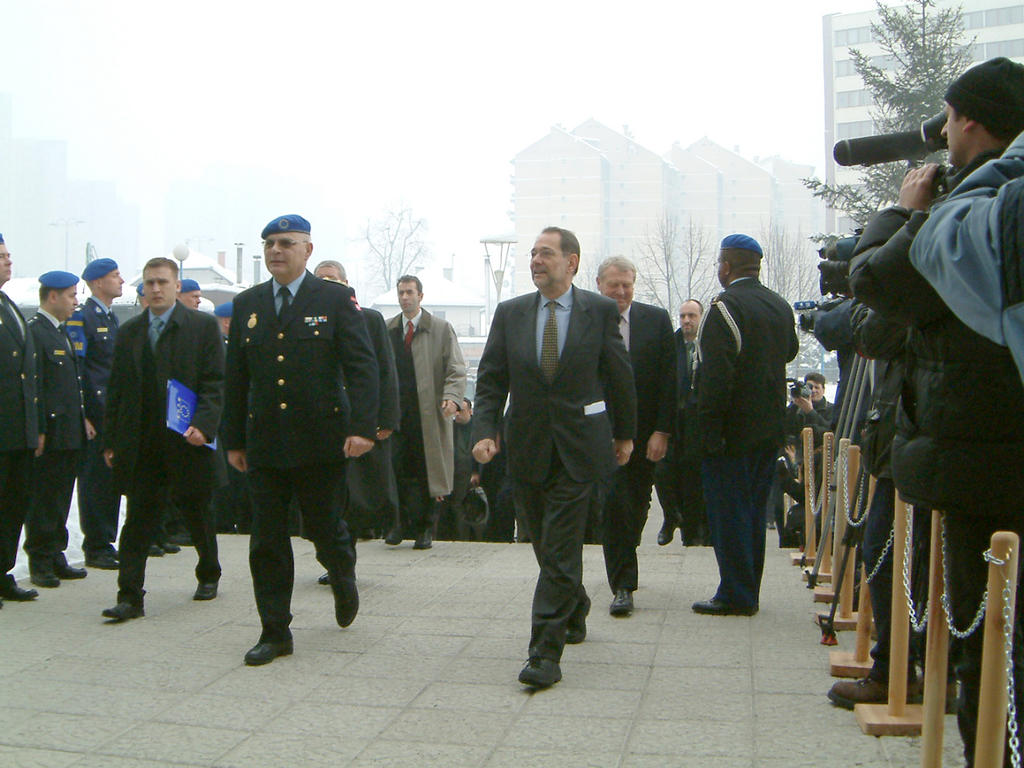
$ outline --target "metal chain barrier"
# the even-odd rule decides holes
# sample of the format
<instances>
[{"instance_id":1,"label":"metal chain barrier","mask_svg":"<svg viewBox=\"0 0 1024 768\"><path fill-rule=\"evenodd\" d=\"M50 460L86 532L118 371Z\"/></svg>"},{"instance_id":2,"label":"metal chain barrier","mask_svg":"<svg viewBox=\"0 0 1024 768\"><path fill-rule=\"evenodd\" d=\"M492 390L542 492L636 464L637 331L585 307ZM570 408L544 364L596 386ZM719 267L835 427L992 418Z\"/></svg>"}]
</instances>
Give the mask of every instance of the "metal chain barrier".
<instances>
[{"instance_id":1,"label":"metal chain barrier","mask_svg":"<svg viewBox=\"0 0 1024 768\"><path fill-rule=\"evenodd\" d=\"M1013 626L1011 612L1011 585L1010 578L1006 577L1002 593L1002 612L1005 656L1005 670L1007 678L1007 728L1012 768L1020 768L1021 762L1020 745L1016 715L1015 692L1015 684L1012 665ZM989 549L983 556L986 561L1000 565L1005 565L1006 561L995 558Z\"/></svg>"},{"instance_id":2,"label":"metal chain barrier","mask_svg":"<svg viewBox=\"0 0 1024 768\"><path fill-rule=\"evenodd\" d=\"M948 550L946 533L945 520L943 515L941 530L943 566L943 588L941 603L950 633L959 639L964 639L970 636L981 624L985 615L988 596L988 589L986 588L981 598L981 603L971 624L966 630L962 631L956 629L950 606L948 572Z\"/></svg>"},{"instance_id":3,"label":"metal chain barrier","mask_svg":"<svg viewBox=\"0 0 1024 768\"><path fill-rule=\"evenodd\" d=\"M868 493L868 488L870 475L862 469L861 474L862 480L859 486L854 506L852 512L856 513L856 520L852 519L851 515L848 511L846 515L848 524L852 527L857 528L863 526L867 519L867 515L864 510L866 504ZM844 485L845 492L848 494L848 489Z\"/></svg>"},{"instance_id":4,"label":"metal chain barrier","mask_svg":"<svg viewBox=\"0 0 1024 768\"><path fill-rule=\"evenodd\" d=\"M893 546L894 538L894 527L891 527L887 541L872 570L866 577L868 583L871 583L880 570L882 565Z\"/></svg>"},{"instance_id":5,"label":"metal chain barrier","mask_svg":"<svg viewBox=\"0 0 1024 768\"><path fill-rule=\"evenodd\" d=\"M912 597L909 567L913 534L912 506L907 503L906 508L907 533L904 546L902 569L903 585L907 603L910 623L911 628L917 633L923 632L927 623L927 604L924 610L922 616L918 617ZM943 607L947 604L946 594L949 590L945 588L943 596Z\"/></svg>"}]
</instances>

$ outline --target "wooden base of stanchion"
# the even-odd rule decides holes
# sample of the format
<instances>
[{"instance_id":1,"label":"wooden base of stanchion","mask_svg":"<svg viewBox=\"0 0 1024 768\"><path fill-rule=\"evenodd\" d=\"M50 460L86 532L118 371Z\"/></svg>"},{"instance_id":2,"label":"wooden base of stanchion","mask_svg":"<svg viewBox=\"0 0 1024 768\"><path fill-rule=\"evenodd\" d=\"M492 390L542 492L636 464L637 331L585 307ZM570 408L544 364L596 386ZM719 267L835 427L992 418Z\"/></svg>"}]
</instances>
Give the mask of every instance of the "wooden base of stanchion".
<instances>
[{"instance_id":1,"label":"wooden base of stanchion","mask_svg":"<svg viewBox=\"0 0 1024 768\"><path fill-rule=\"evenodd\" d=\"M814 602L819 603L831 603L835 596L834 590L829 586L816 586L814 589Z\"/></svg>"},{"instance_id":2,"label":"wooden base of stanchion","mask_svg":"<svg viewBox=\"0 0 1024 768\"><path fill-rule=\"evenodd\" d=\"M790 553L791 565L799 567L803 567L806 565L805 560L805 556L802 551L799 551Z\"/></svg>"},{"instance_id":3,"label":"wooden base of stanchion","mask_svg":"<svg viewBox=\"0 0 1024 768\"><path fill-rule=\"evenodd\" d=\"M857 661L855 652L845 651L831 651L829 655L830 673L832 677L847 678L865 678L872 668L873 662L870 657L865 661Z\"/></svg>"},{"instance_id":4,"label":"wooden base of stanchion","mask_svg":"<svg viewBox=\"0 0 1024 768\"><path fill-rule=\"evenodd\" d=\"M850 617L842 617L837 614L832 622L834 631L849 631L857 629L858 616L855 611ZM817 620L823 620L828 618L828 613L817 613Z\"/></svg>"},{"instance_id":5,"label":"wooden base of stanchion","mask_svg":"<svg viewBox=\"0 0 1024 768\"><path fill-rule=\"evenodd\" d=\"M831 572L820 571L816 578L816 584L826 584L831 583ZM802 581L807 582L812 571L812 568L806 568L802 574Z\"/></svg>"},{"instance_id":6,"label":"wooden base of stanchion","mask_svg":"<svg viewBox=\"0 0 1024 768\"><path fill-rule=\"evenodd\" d=\"M862 732L868 735L879 736L916 736L921 733L923 721L923 709L921 705L913 704L907 704L902 715L895 715L889 714L889 704L855 704L855 715Z\"/></svg>"}]
</instances>

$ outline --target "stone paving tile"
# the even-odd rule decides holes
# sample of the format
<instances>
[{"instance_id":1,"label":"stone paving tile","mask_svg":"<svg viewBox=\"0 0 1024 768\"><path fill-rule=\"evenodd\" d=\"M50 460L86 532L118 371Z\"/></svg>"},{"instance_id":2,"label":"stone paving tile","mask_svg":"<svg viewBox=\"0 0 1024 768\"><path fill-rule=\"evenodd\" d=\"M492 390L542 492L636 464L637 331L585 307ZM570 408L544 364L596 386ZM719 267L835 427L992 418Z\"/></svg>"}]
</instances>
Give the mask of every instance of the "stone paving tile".
<instances>
[{"instance_id":1,"label":"stone paving tile","mask_svg":"<svg viewBox=\"0 0 1024 768\"><path fill-rule=\"evenodd\" d=\"M630 729L630 718L592 717L579 717L544 714L523 714L516 721L513 728L502 738L501 747L520 747L553 751L615 753L622 752ZM609 699L611 704L610 709L615 710L613 699ZM535 695L544 695L542 691Z\"/></svg>"},{"instance_id":2,"label":"stone paving tile","mask_svg":"<svg viewBox=\"0 0 1024 768\"><path fill-rule=\"evenodd\" d=\"M434 742L408 742L389 739L376 740L370 745L350 764L352 768L422 768L422 766L440 766L464 768L472 768L482 766L491 750L486 747Z\"/></svg>"},{"instance_id":3,"label":"stone paving tile","mask_svg":"<svg viewBox=\"0 0 1024 768\"><path fill-rule=\"evenodd\" d=\"M160 761L138 758L97 754L99 755L89 755L72 764L71 768L205 768L209 763L197 763L176 761L174 762Z\"/></svg>"},{"instance_id":4,"label":"stone paving tile","mask_svg":"<svg viewBox=\"0 0 1024 768\"><path fill-rule=\"evenodd\" d=\"M116 738L109 740L94 752L159 761L178 761L187 763L210 764L217 758L243 741L249 734L244 730L232 730L184 724L152 722L137 723Z\"/></svg>"},{"instance_id":5,"label":"stone paving tile","mask_svg":"<svg viewBox=\"0 0 1024 768\"><path fill-rule=\"evenodd\" d=\"M250 736L232 749L209 763L217 768L280 768L284 767L309 768L338 768L349 765L356 755L366 747L366 743L339 735L340 726L328 733L315 736L296 736L273 733L259 733Z\"/></svg>"},{"instance_id":6,"label":"stone paving tile","mask_svg":"<svg viewBox=\"0 0 1024 768\"><path fill-rule=\"evenodd\" d=\"M636 722L633 726L626 749L627 754L643 754L705 756L719 756L752 760L754 753L754 746L752 729L749 723L725 722L702 720L684 724L664 720L644 719Z\"/></svg>"},{"instance_id":7,"label":"stone paving tile","mask_svg":"<svg viewBox=\"0 0 1024 768\"><path fill-rule=\"evenodd\" d=\"M761 764L753 761L749 758L740 756L725 756L695 755L684 752L679 754L670 755L658 754L626 754L620 768L760 768ZM822 768L819 764L816 768Z\"/></svg>"},{"instance_id":8,"label":"stone paving tile","mask_svg":"<svg viewBox=\"0 0 1024 768\"><path fill-rule=\"evenodd\" d=\"M518 748L502 748L495 751L484 764L488 768L550 768L554 766L561 768L616 768L619 764L619 755L613 752L604 753L596 752L579 752L540 750L517 747Z\"/></svg>"},{"instance_id":9,"label":"stone paving tile","mask_svg":"<svg viewBox=\"0 0 1024 768\"><path fill-rule=\"evenodd\" d=\"M410 704L430 683L418 680L397 679L382 677L361 677L352 670L358 670L359 664L353 664L345 675L325 677L315 689L302 698L311 702L344 703L354 705L369 705L383 707L404 707Z\"/></svg>"},{"instance_id":10,"label":"stone paving tile","mask_svg":"<svg viewBox=\"0 0 1024 768\"><path fill-rule=\"evenodd\" d=\"M610 691L607 695L595 694L593 690L556 686L550 690L527 696L523 714L531 716L563 715L567 713L583 717L603 717L613 710L619 717L632 717L639 711L642 694L639 690L620 690Z\"/></svg>"},{"instance_id":11,"label":"stone paving tile","mask_svg":"<svg viewBox=\"0 0 1024 768\"><path fill-rule=\"evenodd\" d=\"M0 744L0 764L12 768L65 768L81 758L81 754L77 752L64 752Z\"/></svg>"},{"instance_id":12,"label":"stone paving tile","mask_svg":"<svg viewBox=\"0 0 1024 768\"><path fill-rule=\"evenodd\" d=\"M154 721L188 726L192 725L217 729L236 730L258 730L283 710L288 705L277 698L232 696L217 695L202 693L184 697L176 704L166 708L152 718Z\"/></svg>"},{"instance_id":13,"label":"stone paving tile","mask_svg":"<svg viewBox=\"0 0 1024 768\"><path fill-rule=\"evenodd\" d=\"M23 719L4 731L0 737L6 745L69 751L91 751L139 723L126 718L117 719L92 715L45 712L36 712L31 717Z\"/></svg>"},{"instance_id":14,"label":"stone paving tile","mask_svg":"<svg viewBox=\"0 0 1024 768\"><path fill-rule=\"evenodd\" d=\"M345 737L361 741L371 741L393 722L402 710L396 707L358 706L342 702L333 703L300 701L288 705L266 722L261 731L268 733L315 736L334 733L343 733Z\"/></svg>"},{"instance_id":15,"label":"stone paving tile","mask_svg":"<svg viewBox=\"0 0 1024 768\"><path fill-rule=\"evenodd\" d=\"M430 683L409 705L414 708L492 712L512 714L521 709L526 702L525 697L513 686L506 684L457 683L443 682Z\"/></svg>"},{"instance_id":16,"label":"stone paving tile","mask_svg":"<svg viewBox=\"0 0 1024 768\"><path fill-rule=\"evenodd\" d=\"M387 729L387 738L400 741L419 742L434 742L457 745L484 746L494 746L500 743L510 724L506 714L493 712L419 709L407 709L392 720Z\"/></svg>"}]
</instances>

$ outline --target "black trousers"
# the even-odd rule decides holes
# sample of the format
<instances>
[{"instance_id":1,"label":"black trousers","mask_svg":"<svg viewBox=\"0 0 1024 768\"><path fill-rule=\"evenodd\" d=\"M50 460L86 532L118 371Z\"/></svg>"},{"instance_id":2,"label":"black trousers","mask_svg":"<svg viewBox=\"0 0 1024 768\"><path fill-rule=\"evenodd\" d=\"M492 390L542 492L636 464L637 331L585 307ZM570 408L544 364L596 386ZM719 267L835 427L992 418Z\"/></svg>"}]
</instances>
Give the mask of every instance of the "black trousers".
<instances>
[{"instance_id":1,"label":"black trousers","mask_svg":"<svg viewBox=\"0 0 1024 768\"><path fill-rule=\"evenodd\" d=\"M439 503L430 494L424 452L423 438L417 421L415 425L391 436L393 471L397 485L398 511L396 517L396 525L403 535L415 536L424 531L435 527L440 511Z\"/></svg>"},{"instance_id":2,"label":"black trousers","mask_svg":"<svg viewBox=\"0 0 1024 768\"><path fill-rule=\"evenodd\" d=\"M636 590L638 586L638 568L636 551L648 517L654 476L655 464L640 455L634 457L624 466L619 467L614 474L604 503L602 540L606 570L609 586L613 593L621 589Z\"/></svg>"},{"instance_id":3,"label":"black trousers","mask_svg":"<svg viewBox=\"0 0 1024 768\"><path fill-rule=\"evenodd\" d=\"M678 438L673 438L669 443L668 451L664 459L655 465L654 482L666 522L673 522L679 526L683 543L688 546L710 544L710 536L704 502L699 459L686 457Z\"/></svg>"},{"instance_id":4,"label":"black trousers","mask_svg":"<svg viewBox=\"0 0 1024 768\"><path fill-rule=\"evenodd\" d=\"M118 535L117 528L121 496L114 482L111 470L106 464L102 455L102 439L101 428L97 426L97 435L87 442L79 475L78 509L80 525L83 535L83 551L87 556L115 552L114 544Z\"/></svg>"},{"instance_id":5,"label":"black trousers","mask_svg":"<svg viewBox=\"0 0 1024 768\"><path fill-rule=\"evenodd\" d=\"M121 534L119 552L118 601L142 606L145 593L143 588L148 551L167 505L173 501L181 513L191 536L199 558L194 572L198 583L217 582L221 576L214 519L210 510L208 484L204 483L196 484L201 490L190 492L178 487L172 489L162 461L147 462L147 469L136 480L132 489L127 495L127 515Z\"/></svg>"},{"instance_id":6,"label":"black trousers","mask_svg":"<svg viewBox=\"0 0 1024 768\"><path fill-rule=\"evenodd\" d=\"M281 469L264 467L250 468L249 479L253 502L253 514L249 558L255 598L262 625L261 642L282 642L292 637L289 628L292 617L290 607L294 578L294 561L289 530L289 506L293 496L297 497L302 516L303 535L314 543L317 559L333 577L355 577L356 552L340 510L345 478L345 462L334 462Z\"/></svg>"},{"instance_id":7,"label":"black trousers","mask_svg":"<svg viewBox=\"0 0 1024 768\"><path fill-rule=\"evenodd\" d=\"M514 495L517 514L527 529L539 567L539 574L533 600L531 637L528 656L560 661L567 631L571 623L583 621L591 603L582 582L582 554L584 531L596 500L597 484L593 481L580 483L571 478L556 455L547 478L537 483L516 480Z\"/></svg>"},{"instance_id":8,"label":"black trousers","mask_svg":"<svg viewBox=\"0 0 1024 768\"><path fill-rule=\"evenodd\" d=\"M348 499L344 513L346 521L351 531L356 532L368 529L381 529L384 533L398 523L398 492L392 465L391 437L385 440L375 442L373 448L364 455L346 462L347 467Z\"/></svg>"},{"instance_id":9,"label":"black trousers","mask_svg":"<svg viewBox=\"0 0 1024 768\"><path fill-rule=\"evenodd\" d=\"M0 451L0 577L10 586L15 586L15 580L9 573L15 566L18 544L24 519L30 503L33 454L30 450Z\"/></svg>"},{"instance_id":10,"label":"black trousers","mask_svg":"<svg viewBox=\"0 0 1024 768\"><path fill-rule=\"evenodd\" d=\"M79 450L61 450L57 451L47 451L34 459L32 497L29 513L25 522L26 534L24 548L29 557L29 565L32 572L49 572L58 564L66 564L65 552L69 541L67 522L80 456Z\"/></svg>"}]
</instances>

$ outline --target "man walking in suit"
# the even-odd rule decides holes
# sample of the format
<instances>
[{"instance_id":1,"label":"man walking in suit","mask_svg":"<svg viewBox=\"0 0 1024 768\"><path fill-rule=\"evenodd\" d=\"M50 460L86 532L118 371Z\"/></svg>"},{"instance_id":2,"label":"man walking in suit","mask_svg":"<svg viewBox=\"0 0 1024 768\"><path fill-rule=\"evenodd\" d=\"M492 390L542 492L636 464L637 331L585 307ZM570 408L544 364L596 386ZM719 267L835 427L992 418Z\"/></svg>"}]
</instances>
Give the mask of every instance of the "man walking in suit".
<instances>
[{"instance_id":1,"label":"man walking in suit","mask_svg":"<svg viewBox=\"0 0 1024 768\"><path fill-rule=\"evenodd\" d=\"M30 487L33 455L42 453L44 438L39 426L41 418L36 385L36 353L33 339L17 306L4 292L0 290L0 608L5 600L23 602L38 598L37 590L20 588L10 572L14 568L22 525L30 502ZM0 289L12 278L12 260L3 238L0 234Z\"/></svg>"},{"instance_id":2,"label":"man walking in suit","mask_svg":"<svg viewBox=\"0 0 1024 768\"><path fill-rule=\"evenodd\" d=\"M108 385L119 323L112 309L113 300L122 295L124 281L114 260L102 257L89 263L81 275L92 294L66 324L80 362L86 427L96 435L88 439L79 473L78 509L86 567L115 571L118 567L118 555L113 543L117 540L121 496L116 486L110 469L103 460L104 416Z\"/></svg>"},{"instance_id":3,"label":"man walking in suit","mask_svg":"<svg viewBox=\"0 0 1024 768\"><path fill-rule=\"evenodd\" d=\"M590 511L597 502L598 484L629 459L636 430L636 394L628 356L618 329L620 316L614 301L571 285L579 266L580 246L573 232L552 226L540 233L531 251L530 269L537 291L498 304L478 371L475 416L473 422L474 458L487 464L497 452L498 427L507 398L511 404L504 418L504 446L508 451L509 473L515 484L515 505L530 537L540 571L534 595L529 659L518 677L523 684L541 689L561 680L560 660L564 644L584 641L590 601L582 583L582 552L584 532Z\"/></svg>"},{"instance_id":4,"label":"man walking in suit","mask_svg":"<svg viewBox=\"0 0 1024 768\"><path fill-rule=\"evenodd\" d=\"M199 557L195 573L198 583L193 600L215 599L221 571L218 558L215 525L208 503L215 483L215 452L208 445L217 434L223 403L224 348L217 322L212 316L187 308L175 299L179 287L177 263L170 259L160 257L149 260L143 270L143 287L148 309L125 323L118 336L109 384L103 447L105 461L113 470L115 480L127 497L127 516L121 535L117 604L103 611L103 616L118 622L143 616L144 577L149 548L167 502L172 500L183 515ZM190 414L178 403L177 414L189 423L182 435L169 427L169 399L176 384L193 392L196 401Z\"/></svg>"},{"instance_id":5,"label":"man walking in suit","mask_svg":"<svg viewBox=\"0 0 1024 768\"><path fill-rule=\"evenodd\" d=\"M600 264L597 280L598 292L616 301L619 313L619 328L631 362L637 399L637 446L627 464L618 468L612 477L605 501L602 518L602 540L608 583L614 597L609 609L611 616L628 617L634 609L632 592L638 587L637 549L649 510L656 463L664 459L673 432L676 406L675 351L670 317L665 310L651 305L633 301L636 266L623 256L612 256Z\"/></svg>"},{"instance_id":6,"label":"man walking in suit","mask_svg":"<svg viewBox=\"0 0 1024 768\"><path fill-rule=\"evenodd\" d=\"M345 459L359 457L373 448L378 420L378 369L360 309L349 287L317 278L305 269L312 250L309 221L297 214L277 217L262 230L265 264L273 278L238 295L234 300L227 355L225 423L223 433L230 464L248 474L254 503L249 558L255 598L263 629L258 643L245 654L246 665L261 665L293 652L290 605L294 578L294 562L288 528L290 502L295 495L302 511L305 536L313 541L317 559L327 570L334 595L336 623L345 628L355 619L359 604L355 578L355 551L347 526L340 517L338 485L345 483Z\"/></svg>"},{"instance_id":7,"label":"man walking in suit","mask_svg":"<svg viewBox=\"0 0 1024 768\"><path fill-rule=\"evenodd\" d=\"M752 616L757 612L765 549L767 496L771 485L773 464L783 441L783 422L786 403L785 366L799 351L792 310L783 298L758 282L762 249L752 237L736 233L722 240L717 277L725 290L712 302L701 324L696 344L699 365L696 376L698 428L703 440L702 478L708 519L721 582L713 598L693 603L693 611L703 614Z\"/></svg>"},{"instance_id":8,"label":"man walking in suit","mask_svg":"<svg viewBox=\"0 0 1024 768\"><path fill-rule=\"evenodd\" d=\"M393 439L394 471L398 486L400 515L396 526L387 536L386 543L396 545L401 542L404 528L410 528L415 538L414 549L430 549L439 513L441 500L452 492L454 477L454 455L453 422L465 392L466 368L455 332L450 323L422 309L423 287L419 277L405 274L397 280L398 299L402 312L389 320L387 324L396 362L401 409L400 428Z\"/></svg>"},{"instance_id":9,"label":"man walking in suit","mask_svg":"<svg viewBox=\"0 0 1024 768\"><path fill-rule=\"evenodd\" d=\"M40 276L39 310L27 323L37 351L38 395L42 407L44 436L43 452L34 459L32 500L25 526L26 532L24 548L29 557L30 580L36 587L57 588L62 580L82 579L87 575L85 569L70 566L65 555L69 540L67 521L80 454L88 436L95 436L84 418L80 377L76 358L64 326L77 305L77 275L62 271L51 271Z\"/></svg>"}]
</instances>

